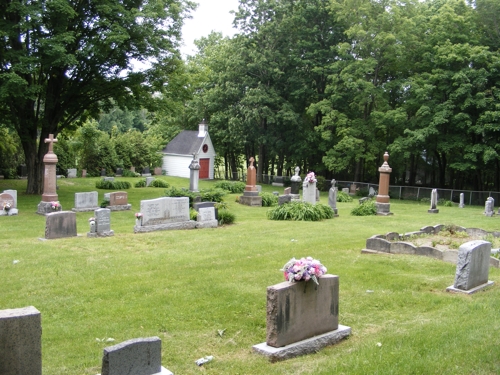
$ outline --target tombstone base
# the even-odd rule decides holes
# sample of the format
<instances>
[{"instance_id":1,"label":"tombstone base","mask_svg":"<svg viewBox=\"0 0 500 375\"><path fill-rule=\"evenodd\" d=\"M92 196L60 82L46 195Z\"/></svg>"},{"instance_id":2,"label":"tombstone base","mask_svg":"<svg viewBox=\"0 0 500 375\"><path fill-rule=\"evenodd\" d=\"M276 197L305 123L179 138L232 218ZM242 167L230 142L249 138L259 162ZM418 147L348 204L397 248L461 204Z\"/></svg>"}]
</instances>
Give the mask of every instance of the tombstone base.
<instances>
[{"instance_id":1,"label":"tombstone base","mask_svg":"<svg viewBox=\"0 0 500 375\"><path fill-rule=\"evenodd\" d=\"M273 181L272 186L279 187L284 187L284 183L274 182Z\"/></svg>"},{"instance_id":2,"label":"tombstone base","mask_svg":"<svg viewBox=\"0 0 500 375\"><path fill-rule=\"evenodd\" d=\"M143 233L155 231L168 230L196 229L197 221L188 220L190 221L172 223L160 224L156 225L138 226L134 226L134 233Z\"/></svg>"},{"instance_id":3,"label":"tombstone base","mask_svg":"<svg viewBox=\"0 0 500 375\"><path fill-rule=\"evenodd\" d=\"M144 173L140 175L143 177L150 177L153 175L150 173Z\"/></svg>"},{"instance_id":4,"label":"tombstone base","mask_svg":"<svg viewBox=\"0 0 500 375\"><path fill-rule=\"evenodd\" d=\"M42 215L44 215L55 212L62 211L62 207L60 204L58 210L54 210L53 211L51 202L49 202L41 201L38 205L37 212L35 213Z\"/></svg>"},{"instance_id":5,"label":"tombstone base","mask_svg":"<svg viewBox=\"0 0 500 375\"><path fill-rule=\"evenodd\" d=\"M162 366L161 367L161 371L157 373L151 374L152 375L174 375L171 371L167 369ZM96 375L100 375L102 374L98 374Z\"/></svg>"},{"instance_id":6,"label":"tombstone base","mask_svg":"<svg viewBox=\"0 0 500 375\"><path fill-rule=\"evenodd\" d=\"M463 204L459 204L458 208L459 206L459 208L463 208L466 206Z\"/></svg>"},{"instance_id":7,"label":"tombstone base","mask_svg":"<svg viewBox=\"0 0 500 375\"><path fill-rule=\"evenodd\" d=\"M204 221L196 222L196 229L213 228L217 228L218 226L218 220L206 220L208 221Z\"/></svg>"},{"instance_id":8,"label":"tombstone base","mask_svg":"<svg viewBox=\"0 0 500 375\"><path fill-rule=\"evenodd\" d=\"M376 208L378 217L379 216L387 216L392 215L394 214L390 212L390 203L384 203L376 202Z\"/></svg>"},{"instance_id":9,"label":"tombstone base","mask_svg":"<svg viewBox=\"0 0 500 375\"><path fill-rule=\"evenodd\" d=\"M112 230L108 231L96 232L93 233L89 232L87 233L87 237L91 238L102 237L107 237L114 236L114 231Z\"/></svg>"},{"instance_id":10,"label":"tombstone base","mask_svg":"<svg viewBox=\"0 0 500 375\"><path fill-rule=\"evenodd\" d=\"M239 203L245 205L250 206L254 206L261 207L262 205L262 197L260 196L250 196L244 195L239 197Z\"/></svg>"},{"instance_id":11,"label":"tombstone base","mask_svg":"<svg viewBox=\"0 0 500 375\"><path fill-rule=\"evenodd\" d=\"M472 294L479 291L484 289L494 284L494 282L492 281L488 281L487 283L483 284L468 290L464 290L456 288L452 285L452 286L446 288L446 291L449 292L455 293Z\"/></svg>"},{"instance_id":12,"label":"tombstone base","mask_svg":"<svg viewBox=\"0 0 500 375\"><path fill-rule=\"evenodd\" d=\"M260 354L267 356L271 362L275 362L303 355L317 352L321 348L337 343L350 335L351 331L350 327L338 324L338 329L310 338L278 348L269 346L266 342L252 346L254 351Z\"/></svg>"},{"instance_id":13,"label":"tombstone base","mask_svg":"<svg viewBox=\"0 0 500 375\"><path fill-rule=\"evenodd\" d=\"M12 208L8 211L2 210L0 210L0 216L9 216L18 215L18 209L16 208Z\"/></svg>"},{"instance_id":14,"label":"tombstone base","mask_svg":"<svg viewBox=\"0 0 500 375\"><path fill-rule=\"evenodd\" d=\"M100 208L101 207L91 207L87 208L72 208L72 211L75 212L87 212L94 211Z\"/></svg>"},{"instance_id":15,"label":"tombstone base","mask_svg":"<svg viewBox=\"0 0 500 375\"><path fill-rule=\"evenodd\" d=\"M439 213L439 209L430 209L429 208L428 213Z\"/></svg>"},{"instance_id":16,"label":"tombstone base","mask_svg":"<svg viewBox=\"0 0 500 375\"><path fill-rule=\"evenodd\" d=\"M128 205L122 205L106 206L106 208L110 209L112 211L119 211L130 210L132 205L130 204L126 204Z\"/></svg>"}]
</instances>

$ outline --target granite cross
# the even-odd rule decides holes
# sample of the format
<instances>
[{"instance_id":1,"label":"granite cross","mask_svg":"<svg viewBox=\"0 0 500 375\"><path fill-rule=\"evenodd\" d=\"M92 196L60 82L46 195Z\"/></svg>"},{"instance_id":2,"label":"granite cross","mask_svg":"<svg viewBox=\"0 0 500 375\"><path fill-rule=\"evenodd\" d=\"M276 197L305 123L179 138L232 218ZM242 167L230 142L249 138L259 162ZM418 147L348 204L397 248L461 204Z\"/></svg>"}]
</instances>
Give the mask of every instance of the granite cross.
<instances>
[{"instance_id":1,"label":"granite cross","mask_svg":"<svg viewBox=\"0 0 500 375\"><path fill-rule=\"evenodd\" d=\"M49 134L49 138L47 138L43 141L46 143L49 143L49 153L53 153L53 143L57 143L57 139L53 137L53 134Z\"/></svg>"}]
</instances>

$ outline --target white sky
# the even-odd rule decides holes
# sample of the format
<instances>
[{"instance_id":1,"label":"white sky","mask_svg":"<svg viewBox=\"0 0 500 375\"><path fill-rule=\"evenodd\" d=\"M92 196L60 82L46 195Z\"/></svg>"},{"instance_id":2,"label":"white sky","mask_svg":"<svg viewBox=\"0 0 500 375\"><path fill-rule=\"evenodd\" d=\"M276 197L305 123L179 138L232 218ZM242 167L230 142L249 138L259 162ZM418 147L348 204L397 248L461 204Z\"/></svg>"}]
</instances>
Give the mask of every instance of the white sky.
<instances>
[{"instance_id":1,"label":"white sky","mask_svg":"<svg viewBox=\"0 0 500 375\"><path fill-rule=\"evenodd\" d=\"M183 56L195 54L196 48L193 42L197 39L209 35L211 31L222 32L224 37L230 37L234 35L236 30L232 28L233 15L229 13L232 10L237 12L239 0L193 0L200 5L192 14L192 18L186 20L182 30L182 37L184 45L180 48Z\"/></svg>"}]
</instances>

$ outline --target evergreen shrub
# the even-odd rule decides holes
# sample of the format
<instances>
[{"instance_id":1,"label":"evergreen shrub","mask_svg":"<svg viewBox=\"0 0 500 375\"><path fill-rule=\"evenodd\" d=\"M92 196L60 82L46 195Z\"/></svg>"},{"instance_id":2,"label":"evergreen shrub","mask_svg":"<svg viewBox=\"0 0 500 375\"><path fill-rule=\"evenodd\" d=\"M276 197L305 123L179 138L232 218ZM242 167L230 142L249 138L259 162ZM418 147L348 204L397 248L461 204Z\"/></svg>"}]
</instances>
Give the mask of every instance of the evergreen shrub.
<instances>
[{"instance_id":1,"label":"evergreen shrub","mask_svg":"<svg viewBox=\"0 0 500 375\"><path fill-rule=\"evenodd\" d=\"M357 206L351 210L351 215L356 216L365 216L376 215L377 211L375 201L371 200L369 200Z\"/></svg>"},{"instance_id":2,"label":"evergreen shrub","mask_svg":"<svg viewBox=\"0 0 500 375\"><path fill-rule=\"evenodd\" d=\"M125 181L111 181L102 179L96 182L96 188L100 189L113 190L122 190L129 189L131 188L131 184L129 182Z\"/></svg>"},{"instance_id":3,"label":"evergreen shrub","mask_svg":"<svg viewBox=\"0 0 500 375\"><path fill-rule=\"evenodd\" d=\"M271 209L267 212L267 217L272 220L281 220L304 221L317 221L332 218L334 214L333 210L328 206L319 203L315 205L305 202L290 202Z\"/></svg>"}]
</instances>

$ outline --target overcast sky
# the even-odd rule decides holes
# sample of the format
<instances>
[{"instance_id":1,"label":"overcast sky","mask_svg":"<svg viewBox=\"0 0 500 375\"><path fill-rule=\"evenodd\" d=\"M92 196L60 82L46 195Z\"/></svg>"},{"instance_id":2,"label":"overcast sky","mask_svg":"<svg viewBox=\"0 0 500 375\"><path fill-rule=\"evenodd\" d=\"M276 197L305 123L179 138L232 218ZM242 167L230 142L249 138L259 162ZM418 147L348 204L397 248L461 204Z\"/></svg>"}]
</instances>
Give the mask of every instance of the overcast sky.
<instances>
[{"instance_id":1,"label":"overcast sky","mask_svg":"<svg viewBox=\"0 0 500 375\"><path fill-rule=\"evenodd\" d=\"M222 32L223 36L233 36L236 30L232 28L233 15L229 13L232 10L237 11L239 0L193 0L200 5L193 14L191 19L186 19L182 31L184 45L180 48L183 55L193 55L196 50L193 42L197 39L209 35L211 31Z\"/></svg>"}]
</instances>

